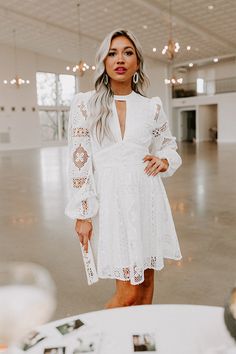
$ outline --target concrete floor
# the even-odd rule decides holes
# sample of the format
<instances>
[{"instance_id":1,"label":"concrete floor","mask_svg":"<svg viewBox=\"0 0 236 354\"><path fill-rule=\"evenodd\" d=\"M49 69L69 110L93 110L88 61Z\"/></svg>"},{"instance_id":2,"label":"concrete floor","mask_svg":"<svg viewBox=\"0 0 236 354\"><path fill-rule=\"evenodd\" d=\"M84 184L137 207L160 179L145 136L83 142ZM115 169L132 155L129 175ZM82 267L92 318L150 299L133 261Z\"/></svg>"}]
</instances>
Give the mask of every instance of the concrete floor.
<instances>
[{"instance_id":1,"label":"concrete floor","mask_svg":"<svg viewBox=\"0 0 236 354\"><path fill-rule=\"evenodd\" d=\"M231 288L236 282L236 170L234 163L234 157L236 150L236 144L226 144L204 143L198 144L185 143L180 146L180 152L183 158L183 166L172 178L164 180L170 201L181 246L183 257L181 262L166 261L166 267L156 275L156 286L154 303L176 303L218 305L222 306ZM73 231L73 222L63 215L66 201L66 184L65 179L66 147L56 147L22 151L0 152L0 226L0 260L32 261L47 267L56 282L58 293L58 306L53 318L56 319L61 317L101 309L113 292L114 280L102 280L88 288L82 262L79 243Z\"/></svg>"}]
</instances>

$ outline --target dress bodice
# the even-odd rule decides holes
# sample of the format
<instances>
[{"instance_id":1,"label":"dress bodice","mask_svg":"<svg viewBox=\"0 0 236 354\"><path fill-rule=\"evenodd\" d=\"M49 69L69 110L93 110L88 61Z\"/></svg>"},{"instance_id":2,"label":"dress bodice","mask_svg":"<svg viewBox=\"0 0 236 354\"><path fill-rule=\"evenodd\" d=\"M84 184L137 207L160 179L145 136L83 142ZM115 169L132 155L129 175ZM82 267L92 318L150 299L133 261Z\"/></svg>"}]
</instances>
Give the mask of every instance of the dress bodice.
<instances>
[{"instance_id":1,"label":"dress bodice","mask_svg":"<svg viewBox=\"0 0 236 354\"><path fill-rule=\"evenodd\" d=\"M177 152L177 146L175 141L175 137L172 136L168 126L168 122L159 97L149 98L143 96L133 91L128 95L124 96L119 96L115 95L112 104L112 114L107 118L109 127L111 132L111 136L105 135L100 145L93 131L89 131L89 119L91 119L90 112L89 101L94 91L76 94L71 107L68 132L69 147L71 159L69 168L70 174L70 182L72 190L71 199L66 210L66 214L76 219L78 215L83 218L90 217L96 213L98 209L98 204L96 198L96 187L94 181L94 169L101 170L101 166L110 165L118 167L127 167L132 163L138 165L143 157L147 154L151 154L163 159L167 159L169 164L167 171L159 173L160 177L166 177L172 175L181 163L181 159ZM120 125L116 107L115 100L126 100L126 114L125 131L122 139Z\"/></svg>"},{"instance_id":2,"label":"dress bodice","mask_svg":"<svg viewBox=\"0 0 236 354\"><path fill-rule=\"evenodd\" d=\"M132 91L132 93L126 96L119 96L115 95L114 100L112 104L112 114L108 121L109 127L113 135L114 139L105 136L103 141L101 145L97 144L95 137L92 137L91 141L94 154L104 148L106 148L115 144L119 144L134 143L142 146L147 147L151 144L152 137L153 123L152 119L153 113L150 106L150 99L142 96ZM126 108L125 129L123 138L122 139L119 120L116 107L115 100L126 100Z\"/></svg>"}]
</instances>

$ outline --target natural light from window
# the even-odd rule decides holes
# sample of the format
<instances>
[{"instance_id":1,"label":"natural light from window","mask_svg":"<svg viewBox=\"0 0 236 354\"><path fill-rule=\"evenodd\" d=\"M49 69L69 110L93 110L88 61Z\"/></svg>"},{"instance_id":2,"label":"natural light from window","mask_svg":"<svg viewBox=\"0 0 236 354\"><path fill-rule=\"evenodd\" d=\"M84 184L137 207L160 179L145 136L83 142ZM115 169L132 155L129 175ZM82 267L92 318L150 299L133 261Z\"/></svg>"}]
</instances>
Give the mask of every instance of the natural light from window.
<instances>
[{"instance_id":1,"label":"natural light from window","mask_svg":"<svg viewBox=\"0 0 236 354\"><path fill-rule=\"evenodd\" d=\"M205 90L204 89L204 79L200 78L197 78L197 93L199 94L203 94Z\"/></svg>"},{"instance_id":2,"label":"natural light from window","mask_svg":"<svg viewBox=\"0 0 236 354\"><path fill-rule=\"evenodd\" d=\"M72 100L75 94L75 76L73 75L60 74L41 72L37 72L36 76L37 88L37 98L41 132L41 140L47 145L56 144L60 141L66 141L67 135L69 108Z\"/></svg>"}]
</instances>

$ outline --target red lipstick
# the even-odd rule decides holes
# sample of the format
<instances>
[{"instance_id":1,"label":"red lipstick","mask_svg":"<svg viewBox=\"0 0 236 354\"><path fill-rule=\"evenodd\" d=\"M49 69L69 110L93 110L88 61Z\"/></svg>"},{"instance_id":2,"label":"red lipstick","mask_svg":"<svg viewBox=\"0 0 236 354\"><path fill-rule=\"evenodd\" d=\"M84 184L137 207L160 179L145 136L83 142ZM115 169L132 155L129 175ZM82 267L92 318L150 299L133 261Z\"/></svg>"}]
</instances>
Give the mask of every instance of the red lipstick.
<instances>
[{"instance_id":1,"label":"red lipstick","mask_svg":"<svg viewBox=\"0 0 236 354\"><path fill-rule=\"evenodd\" d=\"M122 67L117 67L115 70L116 73L120 74L124 74L127 70L126 68Z\"/></svg>"}]
</instances>

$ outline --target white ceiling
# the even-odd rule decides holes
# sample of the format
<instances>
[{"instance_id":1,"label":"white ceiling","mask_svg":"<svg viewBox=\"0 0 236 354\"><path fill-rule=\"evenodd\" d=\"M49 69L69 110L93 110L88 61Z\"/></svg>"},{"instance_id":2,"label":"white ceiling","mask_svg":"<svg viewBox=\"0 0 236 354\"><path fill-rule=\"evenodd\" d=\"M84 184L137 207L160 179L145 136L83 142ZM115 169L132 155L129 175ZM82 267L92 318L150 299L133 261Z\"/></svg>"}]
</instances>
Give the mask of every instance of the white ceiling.
<instances>
[{"instance_id":1,"label":"white ceiling","mask_svg":"<svg viewBox=\"0 0 236 354\"><path fill-rule=\"evenodd\" d=\"M88 63L92 65L96 49L101 41L107 33L116 28L128 28L136 34L141 42L146 55L161 60L168 60L160 53L168 40L170 31L169 18L169 0L80 0L80 16L78 16L77 5L78 0L0 0L0 43L14 45L13 30L16 29L16 41L17 47L28 49L32 51L72 62L77 61L79 50L82 56ZM174 63L186 63L216 56L225 57L236 55L236 0L172 0L172 8L173 38L179 42L181 48ZM208 9L208 5L214 5L213 11ZM187 52L186 45L191 45L191 50ZM153 46L157 48L156 54L152 50ZM80 37L80 47L77 45ZM80 28L80 35L77 34Z\"/></svg>"}]
</instances>

